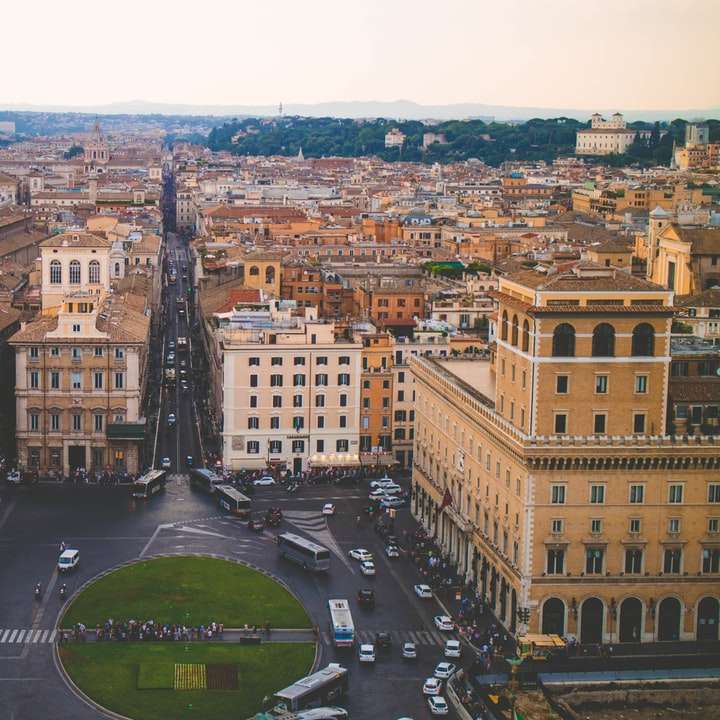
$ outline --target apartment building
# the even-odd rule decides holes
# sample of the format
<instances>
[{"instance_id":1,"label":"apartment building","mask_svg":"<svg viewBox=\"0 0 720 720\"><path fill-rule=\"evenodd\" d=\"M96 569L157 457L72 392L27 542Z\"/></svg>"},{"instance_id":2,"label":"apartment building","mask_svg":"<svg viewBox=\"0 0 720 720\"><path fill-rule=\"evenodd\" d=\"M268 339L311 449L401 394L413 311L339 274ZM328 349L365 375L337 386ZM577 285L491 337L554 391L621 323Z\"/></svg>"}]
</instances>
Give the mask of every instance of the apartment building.
<instances>
[{"instance_id":1,"label":"apartment building","mask_svg":"<svg viewBox=\"0 0 720 720\"><path fill-rule=\"evenodd\" d=\"M581 263L560 272L522 271L499 279L499 334L493 360L411 358L416 390L412 512L438 540L460 570L485 595L501 622L510 630L575 634L582 643L717 639L720 608L720 456L713 438L699 435L690 439L666 434L673 293L616 269Z\"/></svg>"},{"instance_id":2,"label":"apartment building","mask_svg":"<svg viewBox=\"0 0 720 720\"><path fill-rule=\"evenodd\" d=\"M360 397L361 401L360 418L360 449L364 464L382 464L393 457L390 454L392 444L393 382L393 337L388 333L363 333L359 338L362 343L362 368Z\"/></svg>"},{"instance_id":3,"label":"apartment building","mask_svg":"<svg viewBox=\"0 0 720 720\"><path fill-rule=\"evenodd\" d=\"M386 277L371 277L355 287L355 306L357 315L366 317L382 328L413 328L417 319L425 318L425 293L421 283L410 279L398 279Z\"/></svg>"},{"instance_id":4,"label":"apartment building","mask_svg":"<svg viewBox=\"0 0 720 720\"><path fill-rule=\"evenodd\" d=\"M223 378L222 397L224 462L234 469L271 467L299 472L322 466L359 466L359 421L361 360L362 344L347 337L336 338L334 323L320 320L307 308L302 316L293 314L294 304L272 301L254 306L237 307L221 321L218 336L222 356Z\"/></svg>"}]
</instances>

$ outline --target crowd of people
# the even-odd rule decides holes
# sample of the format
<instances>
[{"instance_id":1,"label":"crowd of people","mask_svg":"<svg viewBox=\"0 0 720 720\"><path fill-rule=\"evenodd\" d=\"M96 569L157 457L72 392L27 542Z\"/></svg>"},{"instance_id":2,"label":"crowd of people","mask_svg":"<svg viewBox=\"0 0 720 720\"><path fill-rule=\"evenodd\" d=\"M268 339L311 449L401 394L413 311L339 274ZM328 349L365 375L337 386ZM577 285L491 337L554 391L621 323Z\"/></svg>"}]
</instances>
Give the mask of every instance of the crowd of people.
<instances>
[{"instance_id":1,"label":"crowd of people","mask_svg":"<svg viewBox=\"0 0 720 720\"><path fill-rule=\"evenodd\" d=\"M152 619L140 622L133 619L126 621L117 621L110 618L101 625L96 625L94 632L96 641L116 640L121 641L184 641L222 639L224 631L223 623L212 622L196 626L174 623L159 623ZM82 641L87 639L88 628L82 623L78 623L74 627L72 633L72 639ZM60 639L61 643L71 639L63 633Z\"/></svg>"}]
</instances>

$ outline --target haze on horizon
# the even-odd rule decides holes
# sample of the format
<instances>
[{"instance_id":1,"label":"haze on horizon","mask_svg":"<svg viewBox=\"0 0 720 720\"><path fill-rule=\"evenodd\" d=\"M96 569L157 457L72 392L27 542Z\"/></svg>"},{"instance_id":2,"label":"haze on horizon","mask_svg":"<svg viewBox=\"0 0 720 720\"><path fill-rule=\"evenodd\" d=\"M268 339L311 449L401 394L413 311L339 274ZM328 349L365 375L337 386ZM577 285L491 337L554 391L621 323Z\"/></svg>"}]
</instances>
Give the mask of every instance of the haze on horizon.
<instances>
[{"instance_id":1,"label":"haze on horizon","mask_svg":"<svg viewBox=\"0 0 720 720\"><path fill-rule=\"evenodd\" d=\"M117 6L79 0L71 5L42 0L33 4L12 4L3 9L4 38L0 48L0 61L6 70L0 85L0 105L92 105L131 100L202 105L249 105L356 101L393 101L404 98L423 104L480 103L515 106L640 110L720 107L720 55L717 51L720 4L717 0L606 0L601 4L571 0L483 0L434 0L370 0L351 7L336 0L277 0L273 3L239 3L228 0L207 0L187 12L179 6L129 0Z\"/></svg>"}]
</instances>

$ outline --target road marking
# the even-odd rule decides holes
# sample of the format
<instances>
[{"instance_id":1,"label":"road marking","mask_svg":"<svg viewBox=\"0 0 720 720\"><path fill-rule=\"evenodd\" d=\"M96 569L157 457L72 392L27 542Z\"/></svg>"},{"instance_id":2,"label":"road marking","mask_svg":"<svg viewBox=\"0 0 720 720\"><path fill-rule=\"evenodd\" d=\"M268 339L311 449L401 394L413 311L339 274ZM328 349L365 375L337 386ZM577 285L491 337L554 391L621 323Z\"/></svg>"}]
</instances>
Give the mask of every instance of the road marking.
<instances>
[{"instance_id":1,"label":"road marking","mask_svg":"<svg viewBox=\"0 0 720 720\"><path fill-rule=\"evenodd\" d=\"M139 558L141 558L145 555L156 538L162 529L171 528L175 524L171 523L167 523L165 524L159 524L150 538L144 547L139 554Z\"/></svg>"},{"instance_id":2,"label":"road marking","mask_svg":"<svg viewBox=\"0 0 720 720\"><path fill-rule=\"evenodd\" d=\"M11 643L15 642L15 638L18 632L18 630L14 629L16 630L13 630L9 638L8 642Z\"/></svg>"},{"instance_id":3,"label":"road marking","mask_svg":"<svg viewBox=\"0 0 720 720\"><path fill-rule=\"evenodd\" d=\"M50 635L48 639L48 643L53 643L56 636L57 630L53 630Z\"/></svg>"},{"instance_id":4,"label":"road marking","mask_svg":"<svg viewBox=\"0 0 720 720\"><path fill-rule=\"evenodd\" d=\"M430 631L431 636L434 638L438 645L444 645L445 640L443 636L439 635L438 633L434 631Z\"/></svg>"},{"instance_id":5,"label":"road marking","mask_svg":"<svg viewBox=\"0 0 720 720\"><path fill-rule=\"evenodd\" d=\"M15 642L19 643L22 642L24 636L26 631L24 629L20 629L18 635L16 638ZM28 631L31 632L33 631Z\"/></svg>"},{"instance_id":6,"label":"road marking","mask_svg":"<svg viewBox=\"0 0 720 720\"><path fill-rule=\"evenodd\" d=\"M36 630L33 638L31 642L33 643L37 643L42 633L42 630Z\"/></svg>"},{"instance_id":7,"label":"road marking","mask_svg":"<svg viewBox=\"0 0 720 720\"><path fill-rule=\"evenodd\" d=\"M39 641L43 643L46 642L47 636L49 632L49 630L46 630L42 631L42 639Z\"/></svg>"},{"instance_id":8,"label":"road marking","mask_svg":"<svg viewBox=\"0 0 720 720\"><path fill-rule=\"evenodd\" d=\"M323 632L322 634L323 638L325 644L330 645L330 640L329 636L327 632Z\"/></svg>"},{"instance_id":9,"label":"road marking","mask_svg":"<svg viewBox=\"0 0 720 720\"><path fill-rule=\"evenodd\" d=\"M411 631L408 632L408 633L411 639L411 641L415 643L416 644L421 644L418 639L415 633Z\"/></svg>"},{"instance_id":10,"label":"road marking","mask_svg":"<svg viewBox=\"0 0 720 720\"><path fill-rule=\"evenodd\" d=\"M0 637L0 643L5 643L10 631L8 628L4 633L2 637L1 639Z\"/></svg>"}]
</instances>

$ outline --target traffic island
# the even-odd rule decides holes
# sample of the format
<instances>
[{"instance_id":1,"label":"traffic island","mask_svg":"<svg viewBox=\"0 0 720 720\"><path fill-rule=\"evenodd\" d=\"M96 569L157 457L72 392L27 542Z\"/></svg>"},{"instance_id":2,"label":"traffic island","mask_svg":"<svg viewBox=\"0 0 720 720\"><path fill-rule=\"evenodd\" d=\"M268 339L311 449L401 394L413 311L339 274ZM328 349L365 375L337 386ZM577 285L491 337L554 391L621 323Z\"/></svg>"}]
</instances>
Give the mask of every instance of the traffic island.
<instances>
[{"instance_id":1,"label":"traffic island","mask_svg":"<svg viewBox=\"0 0 720 720\"><path fill-rule=\"evenodd\" d=\"M85 701L113 716L144 720L165 720L170 717L197 717L206 720L225 720L229 717L248 717L261 710L264 698L309 673L315 659L316 643L300 640L312 636L310 620L302 605L285 587L267 575L239 563L214 558L192 557L161 557L124 566L90 583L73 599L60 624L65 629L85 625L87 640L95 640L95 626L102 628L111 617L116 627L132 620L142 624L151 619L154 629L169 625L192 627L220 622L227 628L269 624L297 630L272 632L258 638L262 643L241 642L245 632L224 629L221 641L169 639L146 639L158 635L145 633L142 640L116 639L121 636L113 631L113 638L90 642L71 640L57 647L57 663L71 686ZM285 639L293 632L300 637L295 642L273 641L274 636Z\"/></svg>"}]
</instances>

